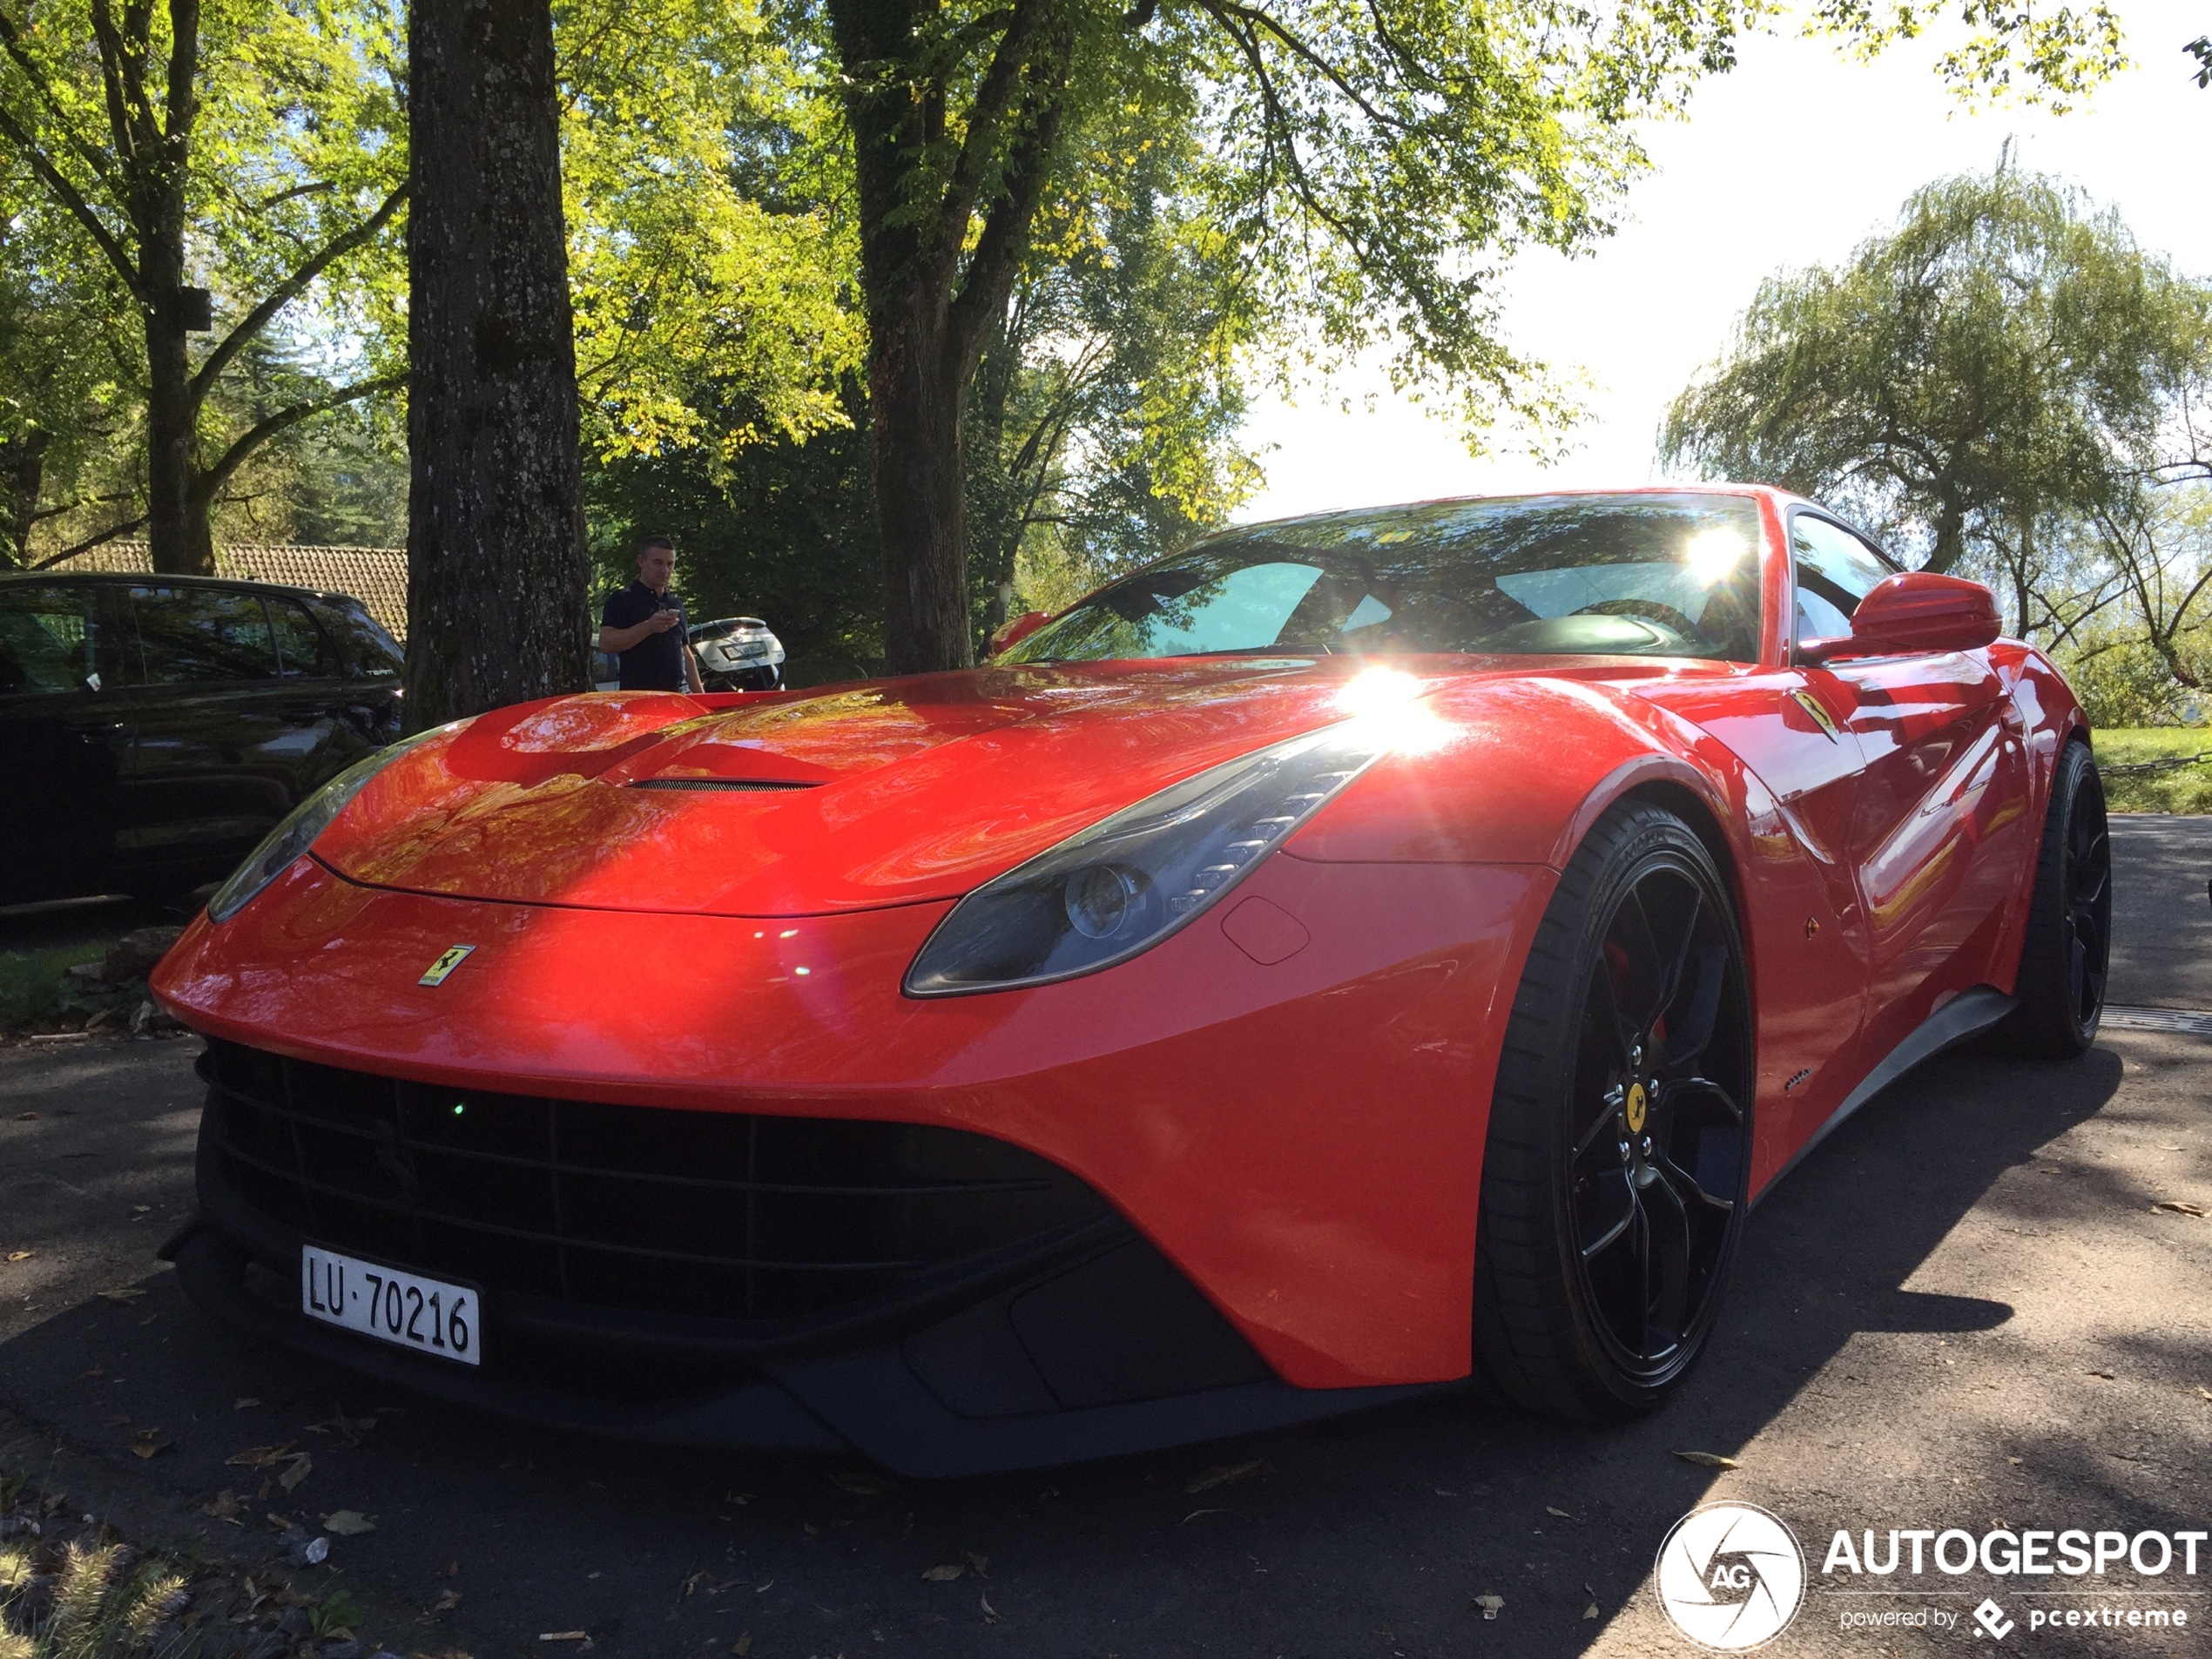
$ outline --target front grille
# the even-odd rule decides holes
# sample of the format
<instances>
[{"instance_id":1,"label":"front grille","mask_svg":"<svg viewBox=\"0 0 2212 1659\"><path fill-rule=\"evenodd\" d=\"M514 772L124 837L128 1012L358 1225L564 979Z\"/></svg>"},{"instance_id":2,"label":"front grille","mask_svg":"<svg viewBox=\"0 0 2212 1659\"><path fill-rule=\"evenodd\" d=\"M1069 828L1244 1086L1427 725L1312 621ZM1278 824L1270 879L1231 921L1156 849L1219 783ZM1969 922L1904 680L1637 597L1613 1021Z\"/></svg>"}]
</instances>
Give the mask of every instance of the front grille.
<instances>
[{"instance_id":1,"label":"front grille","mask_svg":"<svg viewBox=\"0 0 2212 1659\"><path fill-rule=\"evenodd\" d=\"M282 1058L237 1044L211 1040L203 1065L218 1172L236 1197L269 1219L329 1247L496 1289L618 1309L756 1321L800 1320L860 1303L923 1276L1106 1213L1096 1193L1052 1163L987 1136L934 1126L636 1107L441 1088Z\"/></svg>"}]
</instances>

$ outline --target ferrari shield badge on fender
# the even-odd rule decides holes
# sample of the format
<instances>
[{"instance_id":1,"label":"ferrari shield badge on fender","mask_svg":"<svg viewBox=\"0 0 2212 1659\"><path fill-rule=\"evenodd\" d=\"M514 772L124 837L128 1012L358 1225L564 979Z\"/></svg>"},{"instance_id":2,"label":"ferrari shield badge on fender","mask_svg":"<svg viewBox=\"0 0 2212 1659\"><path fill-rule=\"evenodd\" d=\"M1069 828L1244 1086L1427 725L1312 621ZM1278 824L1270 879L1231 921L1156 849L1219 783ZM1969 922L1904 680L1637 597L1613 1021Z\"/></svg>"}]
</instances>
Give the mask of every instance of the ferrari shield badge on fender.
<instances>
[{"instance_id":1,"label":"ferrari shield badge on fender","mask_svg":"<svg viewBox=\"0 0 2212 1659\"><path fill-rule=\"evenodd\" d=\"M1838 729L1832 717L1821 703L1808 692L1799 691L1792 693L1794 699L1808 714L1831 741L1839 741Z\"/></svg>"},{"instance_id":2,"label":"ferrari shield badge on fender","mask_svg":"<svg viewBox=\"0 0 2212 1659\"><path fill-rule=\"evenodd\" d=\"M421 976L418 982L421 986L433 988L442 985L475 948L473 944L455 944L442 954Z\"/></svg>"}]
</instances>

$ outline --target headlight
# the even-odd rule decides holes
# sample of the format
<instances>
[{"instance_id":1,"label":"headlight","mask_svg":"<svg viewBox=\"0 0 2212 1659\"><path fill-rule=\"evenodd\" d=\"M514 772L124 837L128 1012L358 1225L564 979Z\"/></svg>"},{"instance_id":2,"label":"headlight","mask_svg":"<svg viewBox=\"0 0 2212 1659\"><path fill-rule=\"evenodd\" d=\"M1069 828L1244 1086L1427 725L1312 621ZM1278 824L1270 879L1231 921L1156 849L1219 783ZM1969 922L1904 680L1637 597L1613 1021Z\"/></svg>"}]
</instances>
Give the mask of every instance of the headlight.
<instances>
[{"instance_id":1,"label":"headlight","mask_svg":"<svg viewBox=\"0 0 2212 1659\"><path fill-rule=\"evenodd\" d=\"M206 908L211 921L220 924L234 915L309 849L324 829L378 772L414 745L458 729L459 721L415 735L377 751L329 780L283 819L215 893Z\"/></svg>"},{"instance_id":2,"label":"headlight","mask_svg":"<svg viewBox=\"0 0 2212 1659\"><path fill-rule=\"evenodd\" d=\"M1049 983L1104 969L1150 948L1199 915L1391 745L1373 721L1356 720L1283 742L1204 772L1116 813L972 892L938 925L914 959L903 982L906 994L924 998Z\"/></svg>"}]
</instances>

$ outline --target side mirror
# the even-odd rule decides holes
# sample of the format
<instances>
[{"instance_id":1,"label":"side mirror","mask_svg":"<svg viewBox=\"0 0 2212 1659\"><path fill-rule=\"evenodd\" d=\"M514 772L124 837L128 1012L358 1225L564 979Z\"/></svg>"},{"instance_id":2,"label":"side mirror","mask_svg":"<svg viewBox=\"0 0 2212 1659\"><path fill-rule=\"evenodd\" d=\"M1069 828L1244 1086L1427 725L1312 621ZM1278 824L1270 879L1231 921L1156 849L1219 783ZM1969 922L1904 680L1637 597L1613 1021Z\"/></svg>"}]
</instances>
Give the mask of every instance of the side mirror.
<instances>
[{"instance_id":1,"label":"side mirror","mask_svg":"<svg viewBox=\"0 0 2212 1659\"><path fill-rule=\"evenodd\" d=\"M1809 642L1797 649L1801 661L1824 663L1845 658L1949 652L1975 650L1993 642L2002 631L1994 597L1986 586L1963 578L1924 572L1909 572L1885 577L1863 597L1851 617L1851 632L1848 637Z\"/></svg>"},{"instance_id":2,"label":"side mirror","mask_svg":"<svg viewBox=\"0 0 2212 1659\"><path fill-rule=\"evenodd\" d=\"M1008 621L992 635L988 643L989 654L995 656L1009 648L1050 620L1050 614L1039 610L1032 610Z\"/></svg>"}]
</instances>

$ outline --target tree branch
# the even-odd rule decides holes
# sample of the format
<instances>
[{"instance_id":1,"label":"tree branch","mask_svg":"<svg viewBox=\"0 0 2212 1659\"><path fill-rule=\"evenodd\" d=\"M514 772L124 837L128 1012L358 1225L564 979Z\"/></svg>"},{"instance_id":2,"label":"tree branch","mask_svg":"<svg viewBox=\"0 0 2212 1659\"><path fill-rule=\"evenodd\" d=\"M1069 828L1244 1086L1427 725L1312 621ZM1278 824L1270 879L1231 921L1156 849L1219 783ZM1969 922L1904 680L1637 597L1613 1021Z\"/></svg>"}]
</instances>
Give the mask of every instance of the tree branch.
<instances>
[{"instance_id":1,"label":"tree branch","mask_svg":"<svg viewBox=\"0 0 2212 1659\"><path fill-rule=\"evenodd\" d=\"M196 372L189 384L189 395L195 408L204 401L218 376L243 347L336 260L374 240L408 196L408 185L402 181L369 218L330 241L278 287L226 335Z\"/></svg>"},{"instance_id":2,"label":"tree branch","mask_svg":"<svg viewBox=\"0 0 2212 1659\"><path fill-rule=\"evenodd\" d=\"M22 152L33 170L62 207L84 227L134 297L143 300L139 273L123 244L106 226L77 187L69 181L3 104L0 102L0 136L4 136Z\"/></svg>"},{"instance_id":3,"label":"tree branch","mask_svg":"<svg viewBox=\"0 0 2212 1659\"><path fill-rule=\"evenodd\" d=\"M1339 69L1264 9L1238 3L1236 0L1201 0L1202 9L1227 27L1226 17L1231 14L1243 21L1249 29L1264 28L1332 84L1377 125L1401 133L1409 130L1407 124L1375 108Z\"/></svg>"},{"instance_id":4,"label":"tree branch","mask_svg":"<svg viewBox=\"0 0 2212 1659\"><path fill-rule=\"evenodd\" d=\"M959 386L967 384L995 319L1002 315L1051 168L1062 112L1070 44L1063 26L1035 71L1022 102L1022 128L1001 175L1001 194L991 210L966 272L961 292L948 308L946 335L947 365Z\"/></svg>"},{"instance_id":5,"label":"tree branch","mask_svg":"<svg viewBox=\"0 0 2212 1659\"><path fill-rule=\"evenodd\" d=\"M290 407L262 420L235 441L199 482L199 489L209 500L253 452L279 433L310 417L377 394L402 388L406 383L405 374L379 377L342 388L327 398Z\"/></svg>"},{"instance_id":6,"label":"tree branch","mask_svg":"<svg viewBox=\"0 0 2212 1659\"><path fill-rule=\"evenodd\" d=\"M112 540L119 538L141 527L146 523L145 516L140 516L111 527L97 535L27 567L33 570L49 569Z\"/></svg>"},{"instance_id":7,"label":"tree branch","mask_svg":"<svg viewBox=\"0 0 2212 1659\"><path fill-rule=\"evenodd\" d=\"M116 183L105 155L78 132L56 98L51 82L24 45L18 27L4 11L0 11L0 44L58 125L66 142L91 168L105 186L113 191Z\"/></svg>"},{"instance_id":8,"label":"tree branch","mask_svg":"<svg viewBox=\"0 0 2212 1659\"><path fill-rule=\"evenodd\" d=\"M965 138L948 180L930 263L947 277L965 241L968 224L990 172L1001 131L1021 89L1023 71L1029 67L1030 51L1048 17L1049 0L1018 0L970 108Z\"/></svg>"}]
</instances>

